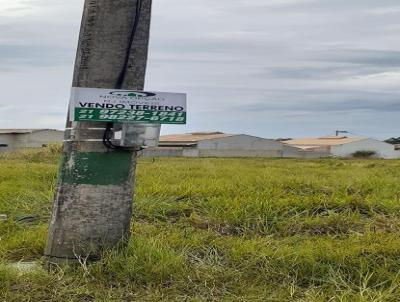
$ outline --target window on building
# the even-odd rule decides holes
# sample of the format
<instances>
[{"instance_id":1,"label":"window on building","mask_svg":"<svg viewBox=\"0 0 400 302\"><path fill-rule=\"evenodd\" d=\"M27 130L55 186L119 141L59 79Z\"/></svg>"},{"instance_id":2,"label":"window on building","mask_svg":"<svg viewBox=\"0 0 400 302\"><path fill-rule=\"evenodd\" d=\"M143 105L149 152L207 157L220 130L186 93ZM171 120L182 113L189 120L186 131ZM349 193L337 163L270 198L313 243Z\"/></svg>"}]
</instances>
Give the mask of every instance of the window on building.
<instances>
[{"instance_id":1,"label":"window on building","mask_svg":"<svg viewBox=\"0 0 400 302\"><path fill-rule=\"evenodd\" d=\"M0 148L3 147L8 147L8 144L0 144Z\"/></svg>"}]
</instances>

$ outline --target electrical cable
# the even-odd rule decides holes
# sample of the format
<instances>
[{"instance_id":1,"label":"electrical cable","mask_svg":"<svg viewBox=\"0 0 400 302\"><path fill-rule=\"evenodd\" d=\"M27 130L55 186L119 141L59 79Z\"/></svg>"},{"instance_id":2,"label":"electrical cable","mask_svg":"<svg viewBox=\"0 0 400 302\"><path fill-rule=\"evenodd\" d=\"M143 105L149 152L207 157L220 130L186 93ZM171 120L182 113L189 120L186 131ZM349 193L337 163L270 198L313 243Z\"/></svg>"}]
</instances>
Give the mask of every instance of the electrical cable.
<instances>
[{"instance_id":1,"label":"electrical cable","mask_svg":"<svg viewBox=\"0 0 400 302\"><path fill-rule=\"evenodd\" d=\"M139 24L142 6L142 0L137 0L136 5L135 17L134 22L130 36L128 44L122 69L118 77L115 87L118 89L122 89L123 84L125 80L126 75L129 63L130 56L136 34ZM113 149L127 151L131 151L133 148L121 147L123 146L114 145L111 140L111 136L113 124L114 123L108 122L106 126L106 129L103 136L103 144L109 149ZM139 149L142 150L143 148Z\"/></svg>"},{"instance_id":2,"label":"electrical cable","mask_svg":"<svg viewBox=\"0 0 400 302\"><path fill-rule=\"evenodd\" d=\"M112 143L111 140L111 131L114 123L108 122L106 126L106 129L103 136L103 144L109 149L116 149L117 146Z\"/></svg>"},{"instance_id":3,"label":"electrical cable","mask_svg":"<svg viewBox=\"0 0 400 302\"><path fill-rule=\"evenodd\" d=\"M128 47L126 53L124 62L123 67L119 76L117 80L116 87L116 89L122 89L122 85L123 85L128 67L131 51L134 41L139 24L141 14L142 4L142 0L137 0L136 5L136 9L134 22L132 30L129 39Z\"/></svg>"}]
</instances>

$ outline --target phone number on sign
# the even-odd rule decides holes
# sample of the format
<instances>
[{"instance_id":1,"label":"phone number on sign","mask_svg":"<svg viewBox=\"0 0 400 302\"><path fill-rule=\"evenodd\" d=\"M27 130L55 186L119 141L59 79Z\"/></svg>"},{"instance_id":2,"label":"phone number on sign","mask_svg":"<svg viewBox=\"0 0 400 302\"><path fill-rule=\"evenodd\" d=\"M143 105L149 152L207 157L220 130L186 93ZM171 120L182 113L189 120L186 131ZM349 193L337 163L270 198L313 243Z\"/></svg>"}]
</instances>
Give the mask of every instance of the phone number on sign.
<instances>
[{"instance_id":1,"label":"phone number on sign","mask_svg":"<svg viewBox=\"0 0 400 302\"><path fill-rule=\"evenodd\" d=\"M100 110L92 109L80 109L76 111L77 116L77 120L109 120L132 121L141 121L164 122L176 122L181 123L185 122L186 118L186 112L151 111L144 111L124 110L104 109Z\"/></svg>"}]
</instances>

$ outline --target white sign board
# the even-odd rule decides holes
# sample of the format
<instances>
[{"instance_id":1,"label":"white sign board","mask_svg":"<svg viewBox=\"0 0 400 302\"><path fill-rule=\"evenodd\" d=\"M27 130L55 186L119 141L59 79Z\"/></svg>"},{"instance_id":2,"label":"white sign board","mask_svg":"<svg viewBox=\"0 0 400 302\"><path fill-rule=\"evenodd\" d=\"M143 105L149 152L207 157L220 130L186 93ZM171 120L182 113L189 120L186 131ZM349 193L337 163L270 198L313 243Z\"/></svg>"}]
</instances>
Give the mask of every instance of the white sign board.
<instances>
[{"instance_id":1,"label":"white sign board","mask_svg":"<svg viewBox=\"0 0 400 302\"><path fill-rule=\"evenodd\" d=\"M120 123L145 123L168 124L186 124L186 94L180 93L154 92L91 88L83 88L73 87L71 92L70 107L70 121L77 121L107 122Z\"/></svg>"}]
</instances>

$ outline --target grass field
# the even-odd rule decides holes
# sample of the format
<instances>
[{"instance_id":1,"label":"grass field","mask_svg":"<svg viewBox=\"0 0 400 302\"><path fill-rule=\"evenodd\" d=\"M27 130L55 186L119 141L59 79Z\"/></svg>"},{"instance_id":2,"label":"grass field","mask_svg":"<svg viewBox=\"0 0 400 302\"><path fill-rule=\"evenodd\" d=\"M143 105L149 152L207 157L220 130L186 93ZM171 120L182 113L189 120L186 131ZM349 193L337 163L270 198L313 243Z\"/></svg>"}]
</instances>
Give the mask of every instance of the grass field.
<instances>
[{"instance_id":1,"label":"grass field","mask_svg":"<svg viewBox=\"0 0 400 302\"><path fill-rule=\"evenodd\" d=\"M139 164L134 217L133 235L126 251L106 251L102 261L91 265L74 268L65 267L49 273L39 269L26 272L14 270L9 264L20 261L40 260L44 247L54 188L56 181L58 154L54 149L0 155L0 214L8 215L8 220L0 221L0 301L259 301L400 301L400 161L361 160L215 159L157 159L154 163L148 159L141 159Z\"/></svg>"}]
</instances>

